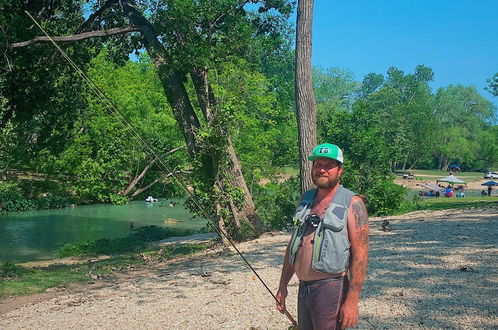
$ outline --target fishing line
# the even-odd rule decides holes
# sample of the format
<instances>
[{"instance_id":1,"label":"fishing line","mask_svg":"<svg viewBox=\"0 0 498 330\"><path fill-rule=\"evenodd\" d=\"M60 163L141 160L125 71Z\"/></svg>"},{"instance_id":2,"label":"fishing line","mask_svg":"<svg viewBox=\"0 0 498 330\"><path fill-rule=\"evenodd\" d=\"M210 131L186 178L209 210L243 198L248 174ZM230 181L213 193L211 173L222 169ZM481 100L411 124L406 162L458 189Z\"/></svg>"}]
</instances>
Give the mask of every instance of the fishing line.
<instances>
[{"instance_id":1,"label":"fishing line","mask_svg":"<svg viewBox=\"0 0 498 330\"><path fill-rule=\"evenodd\" d=\"M222 239L225 238L255 275L278 304L279 302L275 295L256 271L239 250L225 232L215 226L214 217L207 212L199 203L193 194L181 180L177 177L175 172L170 169L157 154L154 150L141 135L137 130L114 105L106 96L102 90L83 72L41 26L32 16L29 12L24 11L30 18L47 37L50 41L62 55L70 65L87 84L95 94L99 100L103 102L106 107L125 127L136 141L158 160L163 169L170 173L173 179L187 194L201 213L208 221L208 223ZM295 327L298 324L285 308L284 312Z\"/></svg>"}]
</instances>

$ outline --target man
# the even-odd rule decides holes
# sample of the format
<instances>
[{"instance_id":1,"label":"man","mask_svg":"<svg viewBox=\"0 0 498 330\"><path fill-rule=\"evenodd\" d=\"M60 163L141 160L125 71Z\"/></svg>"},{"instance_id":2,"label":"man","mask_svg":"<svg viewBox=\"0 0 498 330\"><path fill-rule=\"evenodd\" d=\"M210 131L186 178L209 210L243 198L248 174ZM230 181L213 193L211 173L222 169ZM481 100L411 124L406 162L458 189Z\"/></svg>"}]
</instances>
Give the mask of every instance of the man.
<instances>
[{"instance_id":1,"label":"man","mask_svg":"<svg viewBox=\"0 0 498 330\"><path fill-rule=\"evenodd\" d=\"M298 326L300 330L313 329L335 329L352 327L358 323L358 305L367 265L368 243L368 214L361 198L338 183L343 170L343 154L340 148L335 145L326 143L315 147L309 160L313 161L312 178L317 188L304 193L296 210L292 237L287 248L278 291L276 296L278 300L277 308L282 314L285 310L285 300L287 296L287 285L295 272L300 281L298 299Z\"/></svg>"}]
</instances>

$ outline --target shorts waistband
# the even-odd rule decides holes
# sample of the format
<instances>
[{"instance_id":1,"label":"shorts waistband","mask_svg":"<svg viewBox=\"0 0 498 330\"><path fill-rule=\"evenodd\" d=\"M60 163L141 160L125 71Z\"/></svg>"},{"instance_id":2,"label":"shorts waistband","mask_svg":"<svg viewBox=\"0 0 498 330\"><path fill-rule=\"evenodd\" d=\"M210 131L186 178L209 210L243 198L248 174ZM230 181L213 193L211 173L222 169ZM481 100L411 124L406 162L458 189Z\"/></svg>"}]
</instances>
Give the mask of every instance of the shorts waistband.
<instances>
[{"instance_id":1,"label":"shorts waistband","mask_svg":"<svg viewBox=\"0 0 498 330\"><path fill-rule=\"evenodd\" d=\"M344 276L338 277L334 277L322 279L310 281L300 281L300 284L307 285L312 285L314 284L327 282L334 281L344 280L347 276L346 275Z\"/></svg>"}]
</instances>

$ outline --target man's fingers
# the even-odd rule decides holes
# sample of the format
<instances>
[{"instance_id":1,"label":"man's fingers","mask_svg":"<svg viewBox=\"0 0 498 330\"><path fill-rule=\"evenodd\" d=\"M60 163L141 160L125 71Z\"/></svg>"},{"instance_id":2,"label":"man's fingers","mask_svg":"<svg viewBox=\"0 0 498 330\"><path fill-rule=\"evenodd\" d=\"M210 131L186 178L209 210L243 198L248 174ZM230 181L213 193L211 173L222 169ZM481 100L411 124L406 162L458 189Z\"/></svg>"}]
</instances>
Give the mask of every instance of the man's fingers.
<instances>
[{"instance_id":1,"label":"man's fingers","mask_svg":"<svg viewBox=\"0 0 498 330\"><path fill-rule=\"evenodd\" d=\"M285 309L285 299L279 299L279 302L276 303L276 306L278 310L282 313L284 313Z\"/></svg>"},{"instance_id":2,"label":"man's fingers","mask_svg":"<svg viewBox=\"0 0 498 330\"><path fill-rule=\"evenodd\" d=\"M342 324L342 329L344 329L348 328L352 326L352 322L350 321L352 321L350 317L345 316L341 322Z\"/></svg>"}]
</instances>

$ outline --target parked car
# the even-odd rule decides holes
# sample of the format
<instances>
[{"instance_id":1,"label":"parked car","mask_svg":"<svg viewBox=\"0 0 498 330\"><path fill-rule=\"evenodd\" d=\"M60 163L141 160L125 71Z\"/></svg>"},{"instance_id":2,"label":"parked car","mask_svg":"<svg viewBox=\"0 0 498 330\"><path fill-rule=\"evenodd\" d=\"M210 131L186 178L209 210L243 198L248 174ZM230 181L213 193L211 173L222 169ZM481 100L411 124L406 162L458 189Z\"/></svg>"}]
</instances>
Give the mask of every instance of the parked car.
<instances>
[{"instance_id":1,"label":"parked car","mask_svg":"<svg viewBox=\"0 0 498 330\"><path fill-rule=\"evenodd\" d=\"M404 176L401 176L405 179L413 179L414 177L415 176L411 173L408 172L402 175Z\"/></svg>"},{"instance_id":2,"label":"parked car","mask_svg":"<svg viewBox=\"0 0 498 330\"><path fill-rule=\"evenodd\" d=\"M486 179L498 179L498 172L489 172L484 175L485 180Z\"/></svg>"},{"instance_id":3,"label":"parked car","mask_svg":"<svg viewBox=\"0 0 498 330\"><path fill-rule=\"evenodd\" d=\"M397 176L399 176L403 178L404 179L413 179L414 177L414 175L412 173L404 171L396 171L393 173Z\"/></svg>"}]
</instances>

